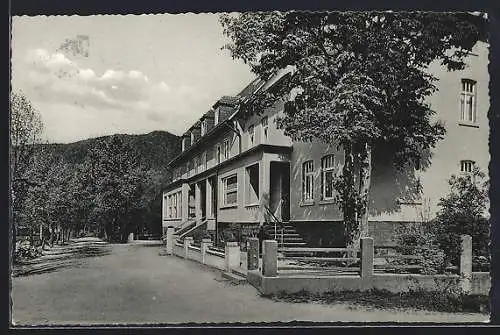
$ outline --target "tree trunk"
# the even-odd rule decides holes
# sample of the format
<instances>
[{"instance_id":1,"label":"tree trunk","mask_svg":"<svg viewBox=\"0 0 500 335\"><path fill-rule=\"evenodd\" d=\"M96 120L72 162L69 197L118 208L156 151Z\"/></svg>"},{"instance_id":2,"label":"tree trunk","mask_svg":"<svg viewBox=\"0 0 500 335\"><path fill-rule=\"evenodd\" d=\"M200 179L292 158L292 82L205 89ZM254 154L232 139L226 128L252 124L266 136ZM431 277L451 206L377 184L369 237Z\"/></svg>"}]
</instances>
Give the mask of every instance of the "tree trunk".
<instances>
[{"instance_id":1,"label":"tree trunk","mask_svg":"<svg viewBox=\"0 0 500 335\"><path fill-rule=\"evenodd\" d=\"M360 238L368 236L368 221L369 213L368 209L369 199L369 194L371 179L371 170L372 166L371 151L371 146L367 143L363 143L357 149L358 156L359 174L358 189L357 191L358 197L356 205L356 229L353 236L352 247L357 249L360 248Z\"/></svg>"},{"instance_id":2,"label":"tree trunk","mask_svg":"<svg viewBox=\"0 0 500 335\"><path fill-rule=\"evenodd\" d=\"M349 247L352 246L353 240L353 236L356 226L356 215L355 200L354 165L353 147L351 143L344 145L344 149L345 157L343 169L343 181L344 183L342 193L342 205L344 225L346 245Z\"/></svg>"},{"instance_id":3,"label":"tree trunk","mask_svg":"<svg viewBox=\"0 0 500 335\"><path fill-rule=\"evenodd\" d=\"M368 236L368 232L369 204L369 195L371 182L372 166L372 155L371 148L370 144L366 143L364 145L360 165L359 193L361 205L359 216L359 230L360 238Z\"/></svg>"}]
</instances>

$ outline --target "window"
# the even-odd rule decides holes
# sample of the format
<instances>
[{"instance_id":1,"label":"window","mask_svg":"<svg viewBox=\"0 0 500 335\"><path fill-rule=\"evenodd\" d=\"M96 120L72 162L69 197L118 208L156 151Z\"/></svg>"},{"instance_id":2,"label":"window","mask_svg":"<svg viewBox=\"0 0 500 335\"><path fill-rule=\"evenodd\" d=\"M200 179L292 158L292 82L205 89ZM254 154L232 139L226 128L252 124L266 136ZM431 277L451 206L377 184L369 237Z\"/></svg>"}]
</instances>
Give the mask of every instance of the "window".
<instances>
[{"instance_id":1,"label":"window","mask_svg":"<svg viewBox=\"0 0 500 335\"><path fill-rule=\"evenodd\" d=\"M249 142L249 146L252 146L254 143L254 134L255 136L254 126L252 125L251 124L248 128Z\"/></svg>"},{"instance_id":2,"label":"window","mask_svg":"<svg viewBox=\"0 0 500 335\"><path fill-rule=\"evenodd\" d=\"M223 199L222 204L225 206L229 206L238 204L237 203L237 187L238 189L237 180L237 175L233 175L226 178L222 179L223 189L223 193L222 195Z\"/></svg>"},{"instance_id":3,"label":"window","mask_svg":"<svg viewBox=\"0 0 500 335\"><path fill-rule=\"evenodd\" d=\"M222 153L223 155L223 159L225 160L229 158L230 148L230 143L229 139L225 139L223 143Z\"/></svg>"},{"instance_id":4,"label":"window","mask_svg":"<svg viewBox=\"0 0 500 335\"><path fill-rule=\"evenodd\" d=\"M191 144L193 144L194 146L195 140L195 134L193 130L190 135L191 137Z\"/></svg>"},{"instance_id":5,"label":"window","mask_svg":"<svg viewBox=\"0 0 500 335\"><path fill-rule=\"evenodd\" d=\"M198 172L198 168L200 164L200 159L197 155L195 158L194 156L194 160L193 164L194 168L194 173L197 173Z\"/></svg>"},{"instance_id":6,"label":"window","mask_svg":"<svg viewBox=\"0 0 500 335\"><path fill-rule=\"evenodd\" d=\"M303 163L302 168L302 201L306 202L309 201L313 201L313 190L314 168L314 164L312 160Z\"/></svg>"},{"instance_id":7,"label":"window","mask_svg":"<svg viewBox=\"0 0 500 335\"><path fill-rule=\"evenodd\" d=\"M191 174L192 165L192 161L190 159L187 163L187 176L189 177Z\"/></svg>"},{"instance_id":8,"label":"window","mask_svg":"<svg viewBox=\"0 0 500 335\"><path fill-rule=\"evenodd\" d=\"M201 123L201 136L204 136L206 133L207 123L205 118Z\"/></svg>"},{"instance_id":9,"label":"window","mask_svg":"<svg viewBox=\"0 0 500 335\"><path fill-rule=\"evenodd\" d=\"M200 165L201 165L203 170L206 170L207 168L208 163L207 158L207 153L205 150L202 154L201 159Z\"/></svg>"},{"instance_id":10,"label":"window","mask_svg":"<svg viewBox=\"0 0 500 335\"><path fill-rule=\"evenodd\" d=\"M264 117L263 117L261 121L262 131L262 138L263 142L267 140L268 136L268 117L266 116Z\"/></svg>"},{"instance_id":11,"label":"window","mask_svg":"<svg viewBox=\"0 0 500 335\"><path fill-rule=\"evenodd\" d=\"M221 154L221 148L220 144L217 144L216 147L216 156L218 165L220 162L221 164L222 159Z\"/></svg>"},{"instance_id":12,"label":"window","mask_svg":"<svg viewBox=\"0 0 500 335\"><path fill-rule=\"evenodd\" d=\"M252 205L254 204L258 204L259 200L259 164L255 164L246 168L246 183L245 187L246 191L246 204Z\"/></svg>"},{"instance_id":13,"label":"window","mask_svg":"<svg viewBox=\"0 0 500 335\"><path fill-rule=\"evenodd\" d=\"M460 119L461 121L472 122L472 123L476 122L476 82L472 80L468 79L462 79L462 90L460 98L460 110L461 114Z\"/></svg>"},{"instance_id":14,"label":"window","mask_svg":"<svg viewBox=\"0 0 500 335\"><path fill-rule=\"evenodd\" d=\"M461 161L460 162L460 168L461 172L465 172L468 173L472 172L473 168L474 168L475 162L471 160L463 160Z\"/></svg>"},{"instance_id":15,"label":"window","mask_svg":"<svg viewBox=\"0 0 500 335\"><path fill-rule=\"evenodd\" d=\"M322 175L322 200L326 200L333 199L334 195L334 155L328 155L323 157L321 161Z\"/></svg>"},{"instance_id":16,"label":"window","mask_svg":"<svg viewBox=\"0 0 500 335\"><path fill-rule=\"evenodd\" d=\"M171 211L172 209L171 216L173 218L177 218L177 194L174 194L171 196L172 200Z\"/></svg>"}]
</instances>

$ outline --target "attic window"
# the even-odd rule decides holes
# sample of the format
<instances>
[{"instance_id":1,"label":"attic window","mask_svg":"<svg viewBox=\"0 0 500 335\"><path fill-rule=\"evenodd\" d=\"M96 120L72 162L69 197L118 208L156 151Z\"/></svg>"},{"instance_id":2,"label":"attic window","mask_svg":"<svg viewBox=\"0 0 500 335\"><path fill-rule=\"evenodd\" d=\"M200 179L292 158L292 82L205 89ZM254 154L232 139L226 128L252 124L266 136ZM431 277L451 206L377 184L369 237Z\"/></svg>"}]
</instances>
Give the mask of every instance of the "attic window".
<instances>
[{"instance_id":1,"label":"attic window","mask_svg":"<svg viewBox=\"0 0 500 335\"><path fill-rule=\"evenodd\" d=\"M204 136L206 134L207 130L207 123L205 118L201 123L201 136Z\"/></svg>"},{"instance_id":2,"label":"attic window","mask_svg":"<svg viewBox=\"0 0 500 335\"><path fill-rule=\"evenodd\" d=\"M216 126L219 122L219 110L218 107L215 111L214 116L214 123Z\"/></svg>"}]
</instances>

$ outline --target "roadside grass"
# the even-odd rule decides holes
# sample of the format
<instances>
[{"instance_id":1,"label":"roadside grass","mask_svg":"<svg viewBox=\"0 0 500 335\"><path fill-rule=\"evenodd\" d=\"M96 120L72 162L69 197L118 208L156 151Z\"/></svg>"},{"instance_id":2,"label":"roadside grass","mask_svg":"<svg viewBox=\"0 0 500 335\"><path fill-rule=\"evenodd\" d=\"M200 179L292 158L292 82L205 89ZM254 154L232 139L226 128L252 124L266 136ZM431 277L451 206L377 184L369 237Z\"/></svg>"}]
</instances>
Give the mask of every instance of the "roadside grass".
<instances>
[{"instance_id":1,"label":"roadside grass","mask_svg":"<svg viewBox=\"0 0 500 335\"><path fill-rule=\"evenodd\" d=\"M468 295L460 294L454 295L441 292L430 292L421 290L398 293L393 293L386 290L374 290L368 291L354 291L328 292L320 294L304 291L293 293L280 292L276 294L266 295L262 295L274 301L298 303L311 302L316 302L325 304L348 303L354 306L360 306L381 309L407 309L422 310L438 312L454 312L477 313L489 314L490 310L489 297L485 295Z\"/></svg>"}]
</instances>

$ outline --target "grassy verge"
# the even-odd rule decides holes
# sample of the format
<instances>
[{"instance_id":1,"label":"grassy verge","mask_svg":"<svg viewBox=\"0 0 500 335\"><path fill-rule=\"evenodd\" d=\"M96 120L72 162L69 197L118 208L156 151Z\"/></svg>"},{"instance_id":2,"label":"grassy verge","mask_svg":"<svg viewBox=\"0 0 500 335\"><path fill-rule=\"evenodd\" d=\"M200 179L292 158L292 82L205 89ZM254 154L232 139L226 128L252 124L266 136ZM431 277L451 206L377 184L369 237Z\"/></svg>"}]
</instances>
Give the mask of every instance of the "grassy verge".
<instances>
[{"instance_id":1,"label":"grassy verge","mask_svg":"<svg viewBox=\"0 0 500 335\"><path fill-rule=\"evenodd\" d=\"M357 291L331 292L320 294L315 294L304 291L292 294L283 292L267 296L266 297L275 301L296 302L318 302L327 304L342 303L347 303L360 306L384 309L412 309L443 312L467 312L489 314L489 300L488 296L482 295L453 295L440 292L414 291L399 293L394 293L384 290L372 290L363 292Z\"/></svg>"}]
</instances>

